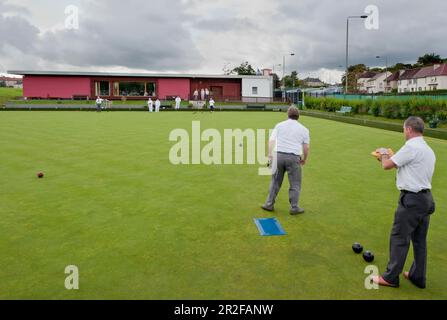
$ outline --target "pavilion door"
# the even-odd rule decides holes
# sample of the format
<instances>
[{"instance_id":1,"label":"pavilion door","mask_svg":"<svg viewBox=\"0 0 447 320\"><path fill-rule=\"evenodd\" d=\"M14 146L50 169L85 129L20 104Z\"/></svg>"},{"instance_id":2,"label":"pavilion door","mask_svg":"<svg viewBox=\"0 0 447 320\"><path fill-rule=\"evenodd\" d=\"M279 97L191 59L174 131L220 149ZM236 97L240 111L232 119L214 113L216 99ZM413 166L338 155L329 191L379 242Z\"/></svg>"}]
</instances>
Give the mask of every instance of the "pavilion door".
<instances>
[{"instance_id":1,"label":"pavilion door","mask_svg":"<svg viewBox=\"0 0 447 320\"><path fill-rule=\"evenodd\" d=\"M213 95L214 100L218 101L222 101L223 99L223 87L221 86L212 86L210 89Z\"/></svg>"}]
</instances>

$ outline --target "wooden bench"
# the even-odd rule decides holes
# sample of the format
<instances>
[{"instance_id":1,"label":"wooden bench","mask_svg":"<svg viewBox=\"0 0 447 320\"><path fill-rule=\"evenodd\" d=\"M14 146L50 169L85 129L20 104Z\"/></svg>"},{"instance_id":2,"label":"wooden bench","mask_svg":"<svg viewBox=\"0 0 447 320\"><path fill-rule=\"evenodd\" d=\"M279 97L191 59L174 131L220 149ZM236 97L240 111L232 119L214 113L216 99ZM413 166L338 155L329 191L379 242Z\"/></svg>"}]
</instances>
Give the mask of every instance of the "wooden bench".
<instances>
[{"instance_id":1,"label":"wooden bench","mask_svg":"<svg viewBox=\"0 0 447 320\"><path fill-rule=\"evenodd\" d=\"M340 110L336 111L337 114L348 115L346 114L351 114L352 112L352 107L346 106L342 106Z\"/></svg>"},{"instance_id":2,"label":"wooden bench","mask_svg":"<svg viewBox=\"0 0 447 320\"><path fill-rule=\"evenodd\" d=\"M89 97L85 95L73 95L72 98L74 100L88 100Z\"/></svg>"}]
</instances>

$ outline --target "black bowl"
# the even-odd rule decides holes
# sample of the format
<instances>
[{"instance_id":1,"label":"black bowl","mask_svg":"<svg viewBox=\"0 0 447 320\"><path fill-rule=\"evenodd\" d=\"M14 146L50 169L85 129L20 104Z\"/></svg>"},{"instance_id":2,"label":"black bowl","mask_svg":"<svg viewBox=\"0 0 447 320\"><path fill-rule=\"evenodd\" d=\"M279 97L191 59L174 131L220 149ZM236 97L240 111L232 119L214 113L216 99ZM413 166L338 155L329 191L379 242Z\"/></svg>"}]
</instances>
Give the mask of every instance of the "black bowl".
<instances>
[{"instance_id":1,"label":"black bowl","mask_svg":"<svg viewBox=\"0 0 447 320\"><path fill-rule=\"evenodd\" d=\"M354 243L352 247L353 251L357 254L358 254L362 253L363 249L363 246L359 243Z\"/></svg>"},{"instance_id":2,"label":"black bowl","mask_svg":"<svg viewBox=\"0 0 447 320\"><path fill-rule=\"evenodd\" d=\"M373 262L374 260L374 255L371 251L367 251L363 253L363 257L366 262Z\"/></svg>"}]
</instances>

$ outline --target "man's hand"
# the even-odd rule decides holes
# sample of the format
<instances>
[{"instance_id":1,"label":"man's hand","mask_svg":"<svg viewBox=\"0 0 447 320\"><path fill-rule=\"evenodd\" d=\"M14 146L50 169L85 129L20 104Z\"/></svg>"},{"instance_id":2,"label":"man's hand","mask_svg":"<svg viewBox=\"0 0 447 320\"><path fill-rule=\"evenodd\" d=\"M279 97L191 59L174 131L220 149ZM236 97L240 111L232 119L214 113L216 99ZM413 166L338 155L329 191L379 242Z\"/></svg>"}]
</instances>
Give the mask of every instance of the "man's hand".
<instances>
[{"instance_id":1,"label":"man's hand","mask_svg":"<svg viewBox=\"0 0 447 320\"><path fill-rule=\"evenodd\" d=\"M273 162L273 157L274 156L270 155L269 154L268 159L267 167L271 167Z\"/></svg>"},{"instance_id":2,"label":"man's hand","mask_svg":"<svg viewBox=\"0 0 447 320\"><path fill-rule=\"evenodd\" d=\"M305 166L306 164L306 160L300 160L300 164L301 166Z\"/></svg>"},{"instance_id":3,"label":"man's hand","mask_svg":"<svg viewBox=\"0 0 447 320\"><path fill-rule=\"evenodd\" d=\"M372 151L372 155L377 158L377 159L380 163L382 160L391 158L394 154L393 150L389 148L380 148L373 152Z\"/></svg>"}]
</instances>

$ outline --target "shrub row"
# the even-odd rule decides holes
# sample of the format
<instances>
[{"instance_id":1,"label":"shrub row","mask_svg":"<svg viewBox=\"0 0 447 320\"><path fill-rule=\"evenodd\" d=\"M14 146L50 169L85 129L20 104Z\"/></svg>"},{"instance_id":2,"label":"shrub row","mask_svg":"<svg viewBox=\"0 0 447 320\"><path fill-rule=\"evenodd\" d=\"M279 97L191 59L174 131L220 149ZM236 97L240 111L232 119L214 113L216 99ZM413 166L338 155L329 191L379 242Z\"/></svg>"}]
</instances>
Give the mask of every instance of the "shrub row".
<instances>
[{"instance_id":1,"label":"shrub row","mask_svg":"<svg viewBox=\"0 0 447 320\"><path fill-rule=\"evenodd\" d=\"M400 119L405 119L411 116L419 116L428 121L436 118L442 121L447 120L447 100L439 99L422 98L406 99L377 99L347 100L335 98L322 98L306 97L306 108L312 110L318 110L330 112L334 112L341 109L342 106L351 106L354 114L369 114L377 117L382 116L387 118Z\"/></svg>"}]
</instances>

